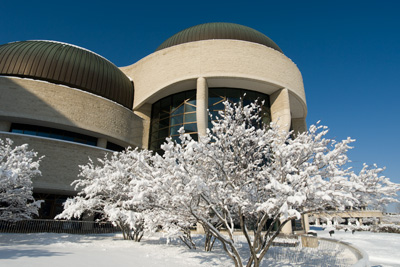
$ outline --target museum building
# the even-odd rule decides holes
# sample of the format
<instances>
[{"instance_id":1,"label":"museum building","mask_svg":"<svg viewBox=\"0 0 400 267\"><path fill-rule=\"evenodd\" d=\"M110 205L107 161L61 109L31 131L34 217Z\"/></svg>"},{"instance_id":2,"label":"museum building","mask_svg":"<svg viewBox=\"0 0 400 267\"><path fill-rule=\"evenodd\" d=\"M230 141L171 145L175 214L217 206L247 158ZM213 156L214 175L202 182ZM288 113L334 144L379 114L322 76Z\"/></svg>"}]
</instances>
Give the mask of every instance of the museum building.
<instances>
[{"instance_id":1,"label":"museum building","mask_svg":"<svg viewBox=\"0 0 400 267\"><path fill-rule=\"evenodd\" d=\"M66 198L76 194L71 184L77 177L80 165L88 164L88 159L102 158L104 154L122 150L127 146L150 149L157 152L167 136L178 137L178 130L182 127L195 138L205 134L210 122L208 111L213 114L223 109L222 101L228 100L236 103L245 94L245 103L259 99L264 100L264 120L277 122L284 130L305 131L307 108L302 77L298 68L270 38L252 28L232 23L206 23L189 28L177 33L165 41L151 54L131 65L124 67L117 67L105 58L86 49L69 44L51 41L22 41L0 45L0 139L10 138L17 144L28 143L30 148L45 156L42 160L40 168L42 175L33 181L35 198L45 200L40 211L40 218L52 218L62 211L62 204Z\"/></svg>"}]
</instances>

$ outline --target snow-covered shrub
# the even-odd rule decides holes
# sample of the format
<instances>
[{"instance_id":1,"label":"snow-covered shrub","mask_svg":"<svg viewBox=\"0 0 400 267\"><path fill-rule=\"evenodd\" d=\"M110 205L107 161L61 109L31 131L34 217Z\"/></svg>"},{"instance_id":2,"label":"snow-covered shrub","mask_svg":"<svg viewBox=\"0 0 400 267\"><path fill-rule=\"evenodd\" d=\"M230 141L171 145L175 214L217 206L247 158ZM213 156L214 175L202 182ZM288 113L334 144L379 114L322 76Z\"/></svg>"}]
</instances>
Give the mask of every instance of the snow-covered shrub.
<instances>
[{"instance_id":1,"label":"snow-covered shrub","mask_svg":"<svg viewBox=\"0 0 400 267\"><path fill-rule=\"evenodd\" d=\"M0 139L0 220L14 221L32 218L32 215L38 215L38 211L41 201L35 201L32 195L32 178L41 174L39 170L39 163L41 158L37 158L37 153L28 149L28 145L26 144L19 146L13 146L13 141L9 139L4 140Z\"/></svg>"},{"instance_id":2,"label":"snow-covered shrub","mask_svg":"<svg viewBox=\"0 0 400 267\"><path fill-rule=\"evenodd\" d=\"M379 223L379 219L375 217L370 217L366 218L362 218L362 221L363 225L375 225Z\"/></svg>"},{"instance_id":3,"label":"snow-covered shrub","mask_svg":"<svg viewBox=\"0 0 400 267\"><path fill-rule=\"evenodd\" d=\"M89 164L80 167L81 171L79 175L82 179L75 180L72 184L75 185L75 189L80 191L76 197L68 200L64 203L64 211L56 217L56 219L65 218L69 219L73 217L80 218L84 213L89 214L100 214L102 219L109 221L121 228L123 232L124 239L131 239L136 241L140 241L146 228L146 221L153 205L154 199L154 192L152 183L154 179L151 175L151 160L152 156L151 152L144 150L140 151L131 149L127 149L122 152L116 152L111 155L107 155L102 159L98 159L99 162L97 166L90 160Z\"/></svg>"},{"instance_id":4,"label":"snow-covered shrub","mask_svg":"<svg viewBox=\"0 0 400 267\"><path fill-rule=\"evenodd\" d=\"M400 225L388 224L381 224L377 225L371 226L371 231L374 232L394 233L396 233L400 234Z\"/></svg>"},{"instance_id":5,"label":"snow-covered shrub","mask_svg":"<svg viewBox=\"0 0 400 267\"><path fill-rule=\"evenodd\" d=\"M369 231L371 230L371 226L365 225L359 225L361 226L353 225L337 225L334 227L338 230L343 230L352 232L353 231Z\"/></svg>"}]
</instances>

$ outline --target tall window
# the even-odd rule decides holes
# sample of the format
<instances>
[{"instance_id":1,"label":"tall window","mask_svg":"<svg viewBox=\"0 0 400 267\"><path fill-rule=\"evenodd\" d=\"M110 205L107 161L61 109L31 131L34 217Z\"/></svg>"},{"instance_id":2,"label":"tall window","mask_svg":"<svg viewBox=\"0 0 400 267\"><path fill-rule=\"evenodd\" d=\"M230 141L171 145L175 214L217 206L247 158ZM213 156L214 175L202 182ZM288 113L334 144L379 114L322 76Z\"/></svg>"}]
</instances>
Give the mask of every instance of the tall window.
<instances>
[{"instance_id":1,"label":"tall window","mask_svg":"<svg viewBox=\"0 0 400 267\"><path fill-rule=\"evenodd\" d=\"M168 96L153 104L152 109L151 127L150 132L151 133L150 140L150 149L157 152L161 152L160 148L161 144L165 142L165 138L170 136L177 141L179 141L179 135L178 130L184 126L185 132L191 134L193 138L197 139L196 101L196 89Z\"/></svg>"},{"instance_id":2,"label":"tall window","mask_svg":"<svg viewBox=\"0 0 400 267\"><path fill-rule=\"evenodd\" d=\"M225 88L209 88L209 95L208 108L214 120L216 116L220 117L219 112L224 110L223 102L227 100L232 103L239 103L240 100L243 99L243 107L257 100L260 105L262 104L262 122L267 125L271 122L270 107L269 95L264 94L257 92L243 89ZM209 117L208 127L211 128L212 126L211 122L211 118Z\"/></svg>"},{"instance_id":3,"label":"tall window","mask_svg":"<svg viewBox=\"0 0 400 267\"><path fill-rule=\"evenodd\" d=\"M196 98L196 90L188 91L172 95L164 98L154 103L152 109L149 148L156 152L161 152L161 146L165 141L165 137L171 137L179 143L179 130L182 126L187 134L188 133L197 141ZM242 89L226 88L210 88L208 106L209 110L213 117L218 116L218 112L224 110L223 102L227 100L233 103L238 103L243 96L243 104L246 105L257 100L264 101L262 117L264 123L268 123L271 121L270 116L270 104L268 95L252 91ZM212 127L210 117L209 119L209 128Z\"/></svg>"}]
</instances>

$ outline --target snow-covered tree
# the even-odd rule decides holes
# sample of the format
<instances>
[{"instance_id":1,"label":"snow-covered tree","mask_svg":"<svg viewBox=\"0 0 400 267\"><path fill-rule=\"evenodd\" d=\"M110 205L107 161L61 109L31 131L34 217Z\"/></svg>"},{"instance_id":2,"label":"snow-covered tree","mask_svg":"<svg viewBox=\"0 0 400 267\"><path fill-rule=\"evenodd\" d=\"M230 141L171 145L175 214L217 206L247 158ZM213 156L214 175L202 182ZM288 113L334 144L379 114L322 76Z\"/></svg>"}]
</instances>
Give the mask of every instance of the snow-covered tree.
<instances>
[{"instance_id":1,"label":"snow-covered tree","mask_svg":"<svg viewBox=\"0 0 400 267\"><path fill-rule=\"evenodd\" d=\"M240 104L232 105L226 102L224 112L220 112L221 118L213 122L213 127L209 133L198 141L193 140L189 135L181 135L180 145L170 139L162 146L164 162L163 171L158 170L160 183L170 195L162 196L177 204L183 209L189 210L199 223L222 243L225 250L237 266L243 266L244 261L240 255L233 238L235 227L239 225L249 245L250 255L246 266L259 266L262 259L285 224L294 219L300 219L303 214L328 209L342 210L350 206L354 207L361 206L374 197L380 198L376 201L394 201L393 194L400 189L398 185L381 180L376 182L376 178L369 175L363 170L358 176L345 166L349 161L346 154L353 140L349 138L340 142L326 138L327 128L322 126L311 126L307 132L298 134L293 140L290 133L282 132L274 123L267 127L260 127L260 106L253 104L244 107ZM222 231L214 225L222 225ZM273 229L278 224L278 230Z\"/></svg>"},{"instance_id":2,"label":"snow-covered tree","mask_svg":"<svg viewBox=\"0 0 400 267\"><path fill-rule=\"evenodd\" d=\"M100 215L101 219L109 221L120 227L123 233L124 239L131 239L139 242L145 230L145 224L146 214L151 210L153 201L152 186L153 177L151 177L151 153L145 150L141 151L128 149L120 153L116 152L111 155L107 155L102 159L98 159L99 163L97 166L91 161L86 165L80 166L81 170L79 176L83 178L74 181L75 189L80 191L76 197L67 200L64 204L64 211L55 219L66 218L80 218L84 213L88 215Z\"/></svg>"},{"instance_id":3,"label":"snow-covered tree","mask_svg":"<svg viewBox=\"0 0 400 267\"><path fill-rule=\"evenodd\" d=\"M65 210L60 217L79 217L84 212L100 213L108 220L128 229L140 236L144 228L153 229L159 226L172 235L185 233L183 240L189 247L194 247L188 229L195 222L203 227L208 237L212 236L221 242L225 250L237 266L259 266L266 253L286 223L294 219L300 219L303 214L329 210L343 210L347 207L362 207L375 198L376 203L394 202L399 186L380 176L380 169L367 167L357 174L347 167L349 161L346 154L353 140L349 138L339 142L326 138L328 131L326 127L312 125L307 132L298 134L292 139L292 133L282 132L276 124L262 125L261 107L254 103L247 106L225 102L225 109L213 123L213 129L196 141L181 131L180 142L174 142L170 137L162 147L164 153L162 157L145 150L129 150L111 155L111 159L104 158L97 167L92 163L82 167L81 179L74 182L81 191L77 197L65 203ZM234 229L240 229L247 240L250 256L247 260L242 258L235 243Z\"/></svg>"},{"instance_id":4,"label":"snow-covered tree","mask_svg":"<svg viewBox=\"0 0 400 267\"><path fill-rule=\"evenodd\" d=\"M41 201L35 201L32 195L32 178L41 174L39 167L40 158L37 158L37 152L28 149L28 145L26 144L19 146L13 146L13 142L10 138L5 140L0 139L0 220L14 221L32 218L32 215L38 215L38 211Z\"/></svg>"},{"instance_id":5,"label":"snow-covered tree","mask_svg":"<svg viewBox=\"0 0 400 267\"><path fill-rule=\"evenodd\" d=\"M392 183L389 179L382 175L380 175L384 170L384 168L378 168L375 163L373 166L368 166L367 164L363 164L363 168L361 170L358 175L352 174L350 180L355 185L354 190L357 198L365 207L370 206L368 207L375 208L381 210L385 209L387 204L394 202L393 200L397 198L397 192L392 188L396 188L396 184Z\"/></svg>"}]
</instances>

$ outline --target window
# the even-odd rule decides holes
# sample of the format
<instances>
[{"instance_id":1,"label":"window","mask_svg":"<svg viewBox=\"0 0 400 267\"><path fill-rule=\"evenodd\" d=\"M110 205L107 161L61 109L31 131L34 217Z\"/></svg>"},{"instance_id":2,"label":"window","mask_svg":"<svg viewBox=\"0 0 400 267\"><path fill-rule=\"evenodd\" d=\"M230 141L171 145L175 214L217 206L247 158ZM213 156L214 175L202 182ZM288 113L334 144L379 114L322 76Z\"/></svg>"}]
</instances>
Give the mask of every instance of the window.
<instances>
[{"instance_id":1,"label":"window","mask_svg":"<svg viewBox=\"0 0 400 267\"><path fill-rule=\"evenodd\" d=\"M188 91L172 95L164 98L153 104L152 109L150 136L150 149L158 153L162 152L160 148L165 141L165 137L171 137L179 143L179 130L182 126L185 130L185 132L191 134L192 137L197 140L197 130L196 107L196 90Z\"/></svg>"},{"instance_id":2,"label":"window","mask_svg":"<svg viewBox=\"0 0 400 267\"><path fill-rule=\"evenodd\" d=\"M63 140L80 143L93 146L97 146L97 138L89 136L68 131L57 129L39 126L23 124L13 123L11 126L11 132L29 135L39 136L44 137Z\"/></svg>"},{"instance_id":3,"label":"window","mask_svg":"<svg viewBox=\"0 0 400 267\"><path fill-rule=\"evenodd\" d=\"M150 132L149 148L155 152L162 153L161 146L165 141L165 137L170 137L179 143L179 130L182 126L187 134L188 132L196 141L198 137L197 132L196 105L196 90L191 90L172 95L164 98L154 103L152 107L151 125ZM209 88L209 95L208 108L214 119L218 116L218 112L224 110L223 102L227 100L233 103L238 103L244 95L243 105L247 105L256 100L264 102L262 109L262 119L263 123L267 124L271 121L269 95L247 90L232 88ZM209 118L208 127L211 128L211 118Z\"/></svg>"}]
</instances>

